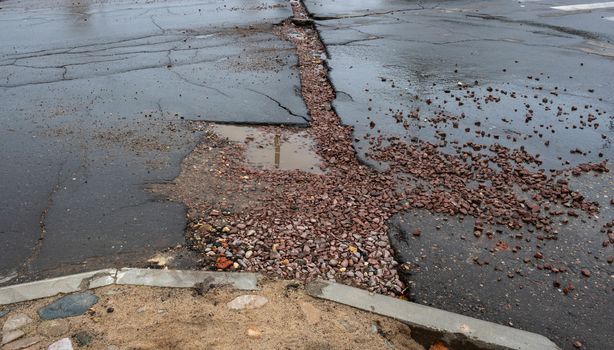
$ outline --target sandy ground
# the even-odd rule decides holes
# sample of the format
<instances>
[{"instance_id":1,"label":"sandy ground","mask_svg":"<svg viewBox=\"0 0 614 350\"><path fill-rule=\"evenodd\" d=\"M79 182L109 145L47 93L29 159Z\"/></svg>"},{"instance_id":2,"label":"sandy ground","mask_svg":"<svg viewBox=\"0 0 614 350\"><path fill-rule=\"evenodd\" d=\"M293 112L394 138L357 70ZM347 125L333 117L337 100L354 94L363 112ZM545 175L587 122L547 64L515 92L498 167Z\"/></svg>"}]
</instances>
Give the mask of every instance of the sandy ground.
<instances>
[{"instance_id":1,"label":"sandy ground","mask_svg":"<svg viewBox=\"0 0 614 350\"><path fill-rule=\"evenodd\" d=\"M250 293L221 288L206 291L200 295L195 290L128 286L111 286L94 290L101 300L84 315L67 319L40 321L37 310L58 297L14 305L10 313L0 319L3 324L10 315L25 313L33 319L34 323L24 328L28 336L39 335L45 339L31 349L46 349L49 344L64 337L73 337L73 346L78 347L74 335L85 330L93 339L83 348L96 349L275 349L425 349L411 339L409 328L402 323L342 305L312 298L304 293L302 285L289 281L264 281L261 290ZM236 297L245 294L257 294L268 298L268 303L258 309L233 311L225 305Z\"/></svg>"}]
</instances>

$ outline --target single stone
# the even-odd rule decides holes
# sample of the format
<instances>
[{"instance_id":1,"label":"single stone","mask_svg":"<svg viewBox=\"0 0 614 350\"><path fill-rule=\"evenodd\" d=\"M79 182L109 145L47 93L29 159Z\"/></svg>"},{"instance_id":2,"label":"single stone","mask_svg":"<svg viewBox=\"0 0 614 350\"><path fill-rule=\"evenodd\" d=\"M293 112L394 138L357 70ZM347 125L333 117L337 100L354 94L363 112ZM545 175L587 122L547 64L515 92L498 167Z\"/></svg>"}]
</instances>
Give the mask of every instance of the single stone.
<instances>
[{"instance_id":1,"label":"single stone","mask_svg":"<svg viewBox=\"0 0 614 350\"><path fill-rule=\"evenodd\" d=\"M21 330L13 330L9 331L4 331L2 335L2 345L9 343L24 336L25 334L26 333Z\"/></svg>"},{"instance_id":2,"label":"single stone","mask_svg":"<svg viewBox=\"0 0 614 350\"><path fill-rule=\"evenodd\" d=\"M87 311L92 306L98 302L98 297L94 294L90 292L74 294L65 296L38 310L39 316L44 320L50 320L60 318L72 317L81 315Z\"/></svg>"},{"instance_id":3,"label":"single stone","mask_svg":"<svg viewBox=\"0 0 614 350\"><path fill-rule=\"evenodd\" d=\"M581 270L582 275L586 277L590 277L591 275L591 271L588 269L585 268Z\"/></svg>"},{"instance_id":4,"label":"single stone","mask_svg":"<svg viewBox=\"0 0 614 350\"><path fill-rule=\"evenodd\" d=\"M249 328L247 331L247 333L248 337L253 338L260 338L261 336L261 331L260 331L257 329L253 328Z\"/></svg>"},{"instance_id":5,"label":"single stone","mask_svg":"<svg viewBox=\"0 0 614 350\"><path fill-rule=\"evenodd\" d=\"M371 329L371 333L373 334L377 334L382 331L381 330L377 323L375 321L373 324L372 322Z\"/></svg>"},{"instance_id":6,"label":"single stone","mask_svg":"<svg viewBox=\"0 0 614 350\"><path fill-rule=\"evenodd\" d=\"M70 325L68 321L63 319L56 319L58 320L43 321L38 327L38 333L44 336L51 338L57 338L65 334L69 333L70 329Z\"/></svg>"},{"instance_id":7,"label":"single stone","mask_svg":"<svg viewBox=\"0 0 614 350\"><path fill-rule=\"evenodd\" d=\"M31 337L23 338L6 345L1 349L4 350L18 350L26 348L38 343L43 340L43 338L39 336L33 336Z\"/></svg>"},{"instance_id":8,"label":"single stone","mask_svg":"<svg viewBox=\"0 0 614 350\"><path fill-rule=\"evenodd\" d=\"M231 302L227 303L227 307L233 310L252 309L259 308L265 305L268 301L268 299L262 296L256 295L242 295L232 300Z\"/></svg>"},{"instance_id":9,"label":"single stone","mask_svg":"<svg viewBox=\"0 0 614 350\"><path fill-rule=\"evenodd\" d=\"M49 345L48 350L73 350L72 341L68 338L63 338Z\"/></svg>"},{"instance_id":10,"label":"single stone","mask_svg":"<svg viewBox=\"0 0 614 350\"><path fill-rule=\"evenodd\" d=\"M81 331L77 333L73 336L73 337L79 347L84 347L86 346L92 341L93 337L86 331Z\"/></svg>"},{"instance_id":11,"label":"single stone","mask_svg":"<svg viewBox=\"0 0 614 350\"><path fill-rule=\"evenodd\" d=\"M429 349L430 350L449 350L449 349L444 343L440 341L436 341Z\"/></svg>"},{"instance_id":12,"label":"single stone","mask_svg":"<svg viewBox=\"0 0 614 350\"><path fill-rule=\"evenodd\" d=\"M309 324L313 325L317 324L320 321L321 317L321 311L311 304L306 302L301 302L300 305L301 309L305 315L306 319Z\"/></svg>"},{"instance_id":13,"label":"single stone","mask_svg":"<svg viewBox=\"0 0 614 350\"><path fill-rule=\"evenodd\" d=\"M2 329L3 333L19 329L33 322L33 320L28 316L24 314L18 314L10 316L4 324Z\"/></svg>"},{"instance_id":14,"label":"single stone","mask_svg":"<svg viewBox=\"0 0 614 350\"><path fill-rule=\"evenodd\" d=\"M352 324L346 320L340 320L339 323L346 331L352 333L356 331L357 331L358 328L353 324Z\"/></svg>"},{"instance_id":15,"label":"single stone","mask_svg":"<svg viewBox=\"0 0 614 350\"><path fill-rule=\"evenodd\" d=\"M253 251L249 250L251 251L247 251L245 254L245 258L249 258L253 255Z\"/></svg>"},{"instance_id":16,"label":"single stone","mask_svg":"<svg viewBox=\"0 0 614 350\"><path fill-rule=\"evenodd\" d=\"M1 318L8 314L9 311L7 310L0 310L0 318Z\"/></svg>"}]
</instances>

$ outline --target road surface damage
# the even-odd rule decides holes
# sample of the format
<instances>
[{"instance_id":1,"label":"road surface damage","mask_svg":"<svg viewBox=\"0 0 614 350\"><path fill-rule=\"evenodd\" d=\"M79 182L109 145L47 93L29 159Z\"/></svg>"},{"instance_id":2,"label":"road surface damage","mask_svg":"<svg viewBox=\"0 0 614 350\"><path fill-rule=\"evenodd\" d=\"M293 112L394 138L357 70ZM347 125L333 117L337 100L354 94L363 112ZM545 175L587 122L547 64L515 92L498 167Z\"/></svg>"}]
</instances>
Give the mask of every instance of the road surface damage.
<instances>
[{"instance_id":1,"label":"road surface damage","mask_svg":"<svg viewBox=\"0 0 614 350\"><path fill-rule=\"evenodd\" d=\"M325 61L326 51L302 4L291 2L296 20L286 20L276 28L277 34L295 44L299 60L301 93L311 116L311 127L299 130L313 140L313 149L321 159L320 172L252 167L245 159L245 145L230 142L211 124L194 122L191 126L205 132L200 144L183 162L181 174L172 183L154 186L152 190L166 195L172 200L182 202L188 207L186 237L189 247L204 254L203 266L211 269L255 271L279 277L309 281L319 278L332 279L382 294L410 296L398 272L408 272L411 266L397 263L388 237L390 217L410 209L422 209L452 215L475 217L473 235L494 237L493 225L503 225L515 231L527 226L533 227L539 239L557 239L553 222L573 220L580 212L592 216L599 212L599 205L570 188L567 177L608 172L607 160L597 163L587 163L554 171L550 174L538 169L540 159L523 148L511 149L497 144L487 145L471 142L460 144L446 141L445 132L436 135L440 142L429 142L414 138L409 141L397 137L385 138L376 134L365 136L371 146L367 157L386 163L387 169L377 170L358 160L353 144L353 129L342 124L331 104L335 97ZM292 129L278 126L257 126L258 131L273 135L292 133ZM412 111L406 115L401 112L394 114L396 121L407 128L420 112ZM428 119L433 123L455 121L465 117L437 114ZM471 86L462 83L458 88L461 93L470 93ZM497 98L490 90L485 103ZM614 241L609 227L610 236L608 242ZM535 259L542 260L537 251ZM413 235L420 236L419 229Z\"/></svg>"}]
</instances>

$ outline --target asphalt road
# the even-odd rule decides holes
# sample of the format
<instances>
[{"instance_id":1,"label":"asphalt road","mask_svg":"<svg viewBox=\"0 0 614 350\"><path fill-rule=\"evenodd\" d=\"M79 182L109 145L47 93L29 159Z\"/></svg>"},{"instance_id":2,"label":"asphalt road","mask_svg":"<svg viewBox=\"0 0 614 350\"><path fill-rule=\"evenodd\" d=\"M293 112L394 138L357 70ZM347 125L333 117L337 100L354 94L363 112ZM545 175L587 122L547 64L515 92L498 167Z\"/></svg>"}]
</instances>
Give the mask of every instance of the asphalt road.
<instances>
[{"instance_id":1,"label":"asphalt road","mask_svg":"<svg viewBox=\"0 0 614 350\"><path fill-rule=\"evenodd\" d=\"M183 206L154 196L146 190L148 184L169 181L177 176L181 159L193 149L199 134L188 127L188 120L305 125L308 121L306 109L298 91L300 86L292 46L272 34L273 25L292 15L288 2L281 0L268 0L251 3L239 1L111 1L9 0L0 2L0 171L0 283L15 283L20 280L137 261L155 250L183 242L185 211Z\"/></svg>"},{"instance_id":2,"label":"asphalt road","mask_svg":"<svg viewBox=\"0 0 614 350\"><path fill-rule=\"evenodd\" d=\"M434 214L424 210L411 210L392 221L390 237L399 259L411 266L411 273L405 276L413 298L418 302L547 335L565 349L574 349L573 343L580 340L586 349L612 348L614 313L614 269L607 259L613 255L613 245L601 246L608 238L601 228L613 219L614 176L611 162L614 154L611 144L614 133L614 84L612 80L614 52L614 5L570 7L574 1L362 1L358 2L305 0L306 5L315 20L329 55L330 78L338 94L334 106L343 122L354 127L355 146L362 161L386 169L368 156L370 141L375 136L442 142L442 132L446 141L473 142L489 145L498 144L515 149L522 147L532 154L540 154L542 170L559 169L583 163L610 160L608 173L598 176L588 174L570 179L572 188L600 204L600 214L595 217L570 218L568 225L556 224L556 239L542 239L539 232L530 227L512 231L504 227L491 227L497 234L492 238L474 236L474 219ZM420 116L405 128L394 119L398 111L406 113L419 109ZM462 116L455 127L451 121L431 122L425 119L443 111L450 116ZM565 273L542 268L544 264L567 269ZM588 113L596 115L598 126L586 122ZM533 257L538 250L546 257L542 264ZM533 120L526 121L527 109L534 110ZM570 283L575 289L567 294L563 291ZM590 278L581 274L582 268L590 271ZM498 100L484 101L492 93ZM420 236L412 235L418 228Z\"/></svg>"}]
</instances>

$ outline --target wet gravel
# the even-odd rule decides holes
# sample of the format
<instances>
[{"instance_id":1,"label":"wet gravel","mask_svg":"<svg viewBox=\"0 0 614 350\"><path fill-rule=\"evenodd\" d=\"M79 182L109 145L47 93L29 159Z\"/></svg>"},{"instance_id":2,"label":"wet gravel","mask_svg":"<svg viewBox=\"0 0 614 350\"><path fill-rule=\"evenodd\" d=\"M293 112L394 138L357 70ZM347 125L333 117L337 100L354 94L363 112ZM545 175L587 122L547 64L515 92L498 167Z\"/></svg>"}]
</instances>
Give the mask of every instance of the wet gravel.
<instances>
[{"instance_id":1,"label":"wet gravel","mask_svg":"<svg viewBox=\"0 0 614 350\"><path fill-rule=\"evenodd\" d=\"M573 165L562 163L564 167L547 171L542 168L543 162L538 154L532 154L523 147L504 146L498 142L500 135L492 135L475 124L476 130L464 130L490 142L468 142L448 141L448 133L437 128L431 141L379 136L377 124L369 122L374 133L363 136L370 146L366 156L385 165L379 171L364 164L355 155L353 128L343 125L331 105L336 94L327 77L326 54L317 32L309 21L285 21L278 29L278 34L295 44L298 55L303 97L313 120L305 132L314 139L315 150L322 159L322 174L283 170L257 169L246 165L243 146L232 143L215 133L210 125L200 124L194 126L207 132L201 143L184 161L181 175L171 183L153 189L189 206L187 234L189 246L205 255L204 265L211 269L257 271L280 277L307 280L322 278L340 281L380 293L409 296L410 292L398 275L412 269L408 264L398 265L388 238L390 217L410 209L425 209L432 212L473 218L473 236L492 238L498 232L497 225L517 232L526 227L537 240L557 240L556 224L565 224L581 215L591 217L599 214L599 205L569 185L571 178L608 173L607 159ZM411 128L415 119L426 119L432 126L452 124L454 129L465 116L439 112L424 117L418 109L408 112L390 111L395 120L406 129ZM487 88L484 96L477 96L470 85L459 84L457 93L477 104L496 103L502 91ZM532 258L541 269L561 271L559 267L540 263L545 257L537 250ZM301 4L292 2L296 18L307 18ZM612 243L611 227L604 227L604 246ZM580 127L598 128L592 113L594 119ZM526 123L531 121L531 107L527 106ZM276 127L261 127L274 133ZM419 229L411 234L418 238L421 234ZM434 101L424 100L430 106ZM604 111L595 111L600 117Z\"/></svg>"}]
</instances>

